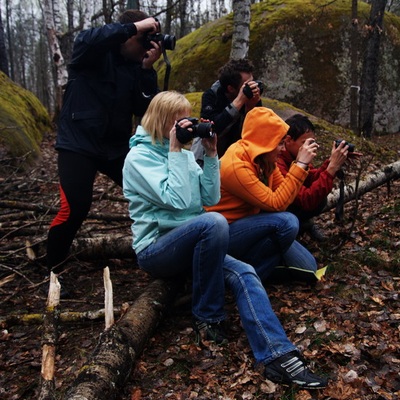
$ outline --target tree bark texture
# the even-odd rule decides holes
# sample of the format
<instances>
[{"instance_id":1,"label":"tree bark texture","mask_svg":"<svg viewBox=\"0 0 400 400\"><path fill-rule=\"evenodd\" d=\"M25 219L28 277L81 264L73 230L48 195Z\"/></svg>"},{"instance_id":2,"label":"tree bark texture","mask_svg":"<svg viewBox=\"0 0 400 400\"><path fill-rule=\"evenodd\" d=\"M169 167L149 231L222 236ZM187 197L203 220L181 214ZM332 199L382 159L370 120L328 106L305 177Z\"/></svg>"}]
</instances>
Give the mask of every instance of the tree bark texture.
<instances>
[{"instance_id":1,"label":"tree bark texture","mask_svg":"<svg viewBox=\"0 0 400 400\"><path fill-rule=\"evenodd\" d=\"M230 57L232 59L242 59L247 57L249 48L250 27L251 11L251 5L250 0L233 0L232 4L234 25L233 32Z\"/></svg>"},{"instance_id":2,"label":"tree bark texture","mask_svg":"<svg viewBox=\"0 0 400 400\"><path fill-rule=\"evenodd\" d=\"M360 120L359 127L363 136L369 139L372 135L373 127L376 92L378 84L378 72L379 66L380 44L381 38L383 31L383 18L387 0L373 0L372 2L369 23L367 28L368 32L367 46L364 58L362 75L361 79L360 102L360 112L359 116Z\"/></svg>"},{"instance_id":3,"label":"tree bark texture","mask_svg":"<svg viewBox=\"0 0 400 400\"><path fill-rule=\"evenodd\" d=\"M58 340L59 303L60 299L60 285L55 274L51 272L48 298L43 323L42 352L41 381L41 390L38 399L41 400L51 400L55 399L55 384L54 379L55 363L56 347Z\"/></svg>"},{"instance_id":4,"label":"tree bark texture","mask_svg":"<svg viewBox=\"0 0 400 400\"><path fill-rule=\"evenodd\" d=\"M368 175L363 181L360 181L357 189L357 182L353 182L345 186L344 195L344 202L346 203L353 200L357 197L359 197L368 192L392 180L400 178L400 161L387 165L384 169ZM327 204L324 211L328 211L336 206L338 202L340 193L338 188L328 195Z\"/></svg>"},{"instance_id":5,"label":"tree bark texture","mask_svg":"<svg viewBox=\"0 0 400 400\"><path fill-rule=\"evenodd\" d=\"M157 325L164 311L174 298L178 283L171 281L155 280L148 286L146 290L111 329L104 331L94 352L86 364L82 368L77 378L67 392L64 400L113 400L122 386L129 377L134 364Z\"/></svg>"}]
</instances>

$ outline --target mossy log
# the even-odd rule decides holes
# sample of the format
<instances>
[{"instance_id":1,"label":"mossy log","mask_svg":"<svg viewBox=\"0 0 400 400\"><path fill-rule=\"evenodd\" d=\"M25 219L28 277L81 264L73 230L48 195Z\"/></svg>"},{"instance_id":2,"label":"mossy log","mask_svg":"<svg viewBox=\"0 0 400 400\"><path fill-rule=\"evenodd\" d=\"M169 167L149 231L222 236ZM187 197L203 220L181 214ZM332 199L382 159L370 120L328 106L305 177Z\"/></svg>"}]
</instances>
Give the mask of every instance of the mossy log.
<instances>
[{"instance_id":1,"label":"mossy log","mask_svg":"<svg viewBox=\"0 0 400 400\"><path fill-rule=\"evenodd\" d=\"M115 398L118 392L129 377L136 360L161 319L163 313L172 301L177 290L179 283L175 281L155 280L148 286L144 292L127 311L119 321L101 335L97 346L89 360L81 369L76 379L66 393L65 400L110 400Z\"/></svg>"}]
</instances>

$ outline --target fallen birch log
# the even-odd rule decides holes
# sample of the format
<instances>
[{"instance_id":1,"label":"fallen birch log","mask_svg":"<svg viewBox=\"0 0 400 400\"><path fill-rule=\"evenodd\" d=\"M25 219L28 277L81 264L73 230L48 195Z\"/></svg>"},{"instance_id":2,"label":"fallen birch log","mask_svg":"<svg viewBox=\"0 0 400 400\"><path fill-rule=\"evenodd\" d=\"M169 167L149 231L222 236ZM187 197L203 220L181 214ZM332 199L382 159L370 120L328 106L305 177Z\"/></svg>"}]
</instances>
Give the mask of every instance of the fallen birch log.
<instances>
[{"instance_id":1,"label":"fallen birch log","mask_svg":"<svg viewBox=\"0 0 400 400\"><path fill-rule=\"evenodd\" d=\"M400 178L400 160L384 167L383 169L367 175L365 179L359 182L357 190L356 189L357 182L353 182L345 186L344 191L344 203L349 202L382 185L393 180ZM328 211L336 206L339 200L340 193L338 188L328 195L326 208L322 211Z\"/></svg>"},{"instance_id":2,"label":"fallen birch log","mask_svg":"<svg viewBox=\"0 0 400 400\"><path fill-rule=\"evenodd\" d=\"M82 367L78 376L67 392L63 400L108 400L115 399L119 390L129 377L135 362L141 353L147 341L151 336L159 322L163 313L172 301L176 293L179 282L170 280L156 280L149 284L144 292L127 311L119 321L101 335L97 346L87 363Z\"/></svg>"}]
</instances>

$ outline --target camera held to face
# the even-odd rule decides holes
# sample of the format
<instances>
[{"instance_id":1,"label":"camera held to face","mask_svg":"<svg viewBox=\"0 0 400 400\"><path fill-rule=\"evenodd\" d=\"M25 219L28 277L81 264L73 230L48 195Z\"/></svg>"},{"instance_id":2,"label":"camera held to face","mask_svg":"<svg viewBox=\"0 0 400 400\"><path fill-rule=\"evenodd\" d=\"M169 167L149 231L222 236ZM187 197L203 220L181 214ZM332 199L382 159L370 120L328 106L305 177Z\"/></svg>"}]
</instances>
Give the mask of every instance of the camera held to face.
<instances>
[{"instance_id":1,"label":"camera held to face","mask_svg":"<svg viewBox=\"0 0 400 400\"><path fill-rule=\"evenodd\" d=\"M176 41L176 37L172 35L157 33L155 34L146 34L143 39L143 47L148 50L149 50L154 47L151 43L151 41L155 42L159 42L162 47L166 50L174 50L175 48Z\"/></svg>"},{"instance_id":2,"label":"camera held to face","mask_svg":"<svg viewBox=\"0 0 400 400\"><path fill-rule=\"evenodd\" d=\"M348 148L348 152L354 152L355 148L355 145L347 142L347 140L345 144L345 145L349 146ZM335 140L335 147L337 148L343 140L344 139L339 139Z\"/></svg>"},{"instance_id":3,"label":"camera held to face","mask_svg":"<svg viewBox=\"0 0 400 400\"><path fill-rule=\"evenodd\" d=\"M244 89L243 87L243 92L246 96L249 100L250 99L253 97L253 93L252 90L248 84L246 82ZM260 91L260 96L263 92L264 86L262 82L258 80L256 80L257 85Z\"/></svg>"},{"instance_id":4,"label":"camera held to face","mask_svg":"<svg viewBox=\"0 0 400 400\"><path fill-rule=\"evenodd\" d=\"M178 123L175 125L176 129L176 136L179 142L183 144L186 144L196 137L205 138L210 138L214 137L215 133L213 131L213 124L210 122L199 122L198 118L186 117L179 120L178 122L184 119L186 119L192 123L192 125L186 128L181 127Z\"/></svg>"}]
</instances>

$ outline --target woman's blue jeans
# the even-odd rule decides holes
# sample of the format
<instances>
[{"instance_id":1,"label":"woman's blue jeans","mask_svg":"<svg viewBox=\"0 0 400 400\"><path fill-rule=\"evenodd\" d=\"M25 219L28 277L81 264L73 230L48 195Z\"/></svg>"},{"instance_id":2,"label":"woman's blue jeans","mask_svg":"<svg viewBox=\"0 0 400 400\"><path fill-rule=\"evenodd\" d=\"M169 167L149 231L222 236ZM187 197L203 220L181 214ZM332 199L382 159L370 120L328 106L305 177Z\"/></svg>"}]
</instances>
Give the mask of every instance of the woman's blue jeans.
<instances>
[{"instance_id":1,"label":"woman's blue jeans","mask_svg":"<svg viewBox=\"0 0 400 400\"><path fill-rule=\"evenodd\" d=\"M264 212L259 214L240 219L230 224L230 237L228 254L236 258L252 265L261 279L265 281L277 266L289 266L307 270L317 271L317 264L315 258L305 247L295 240L298 233L299 223L296 216L288 212L284 212L268 213Z\"/></svg>"},{"instance_id":2,"label":"woman's blue jeans","mask_svg":"<svg viewBox=\"0 0 400 400\"><path fill-rule=\"evenodd\" d=\"M168 278L176 276L184 276L192 272L193 281L192 312L195 318L199 320L212 323L223 321L226 317L224 309L224 294L225 296L223 265L228 246L229 236L229 226L225 218L220 213L210 212L191 219L161 236L146 248L137 254L138 263L141 268L156 278Z\"/></svg>"},{"instance_id":3,"label":"woman's blue jeans","mask_svg":"<svg viewBox=\"0 0 400 400\"><path fill-rule=\"evenodd\" d=\"M272 309L268 296L264 287L254 268L252 266L227 255L224 264L224 272L226 284L234 294L243 326L257 363L267 363L291 351L296 350L296 348L289 340L279 320Z\"/></svg>"}]
</instances>

